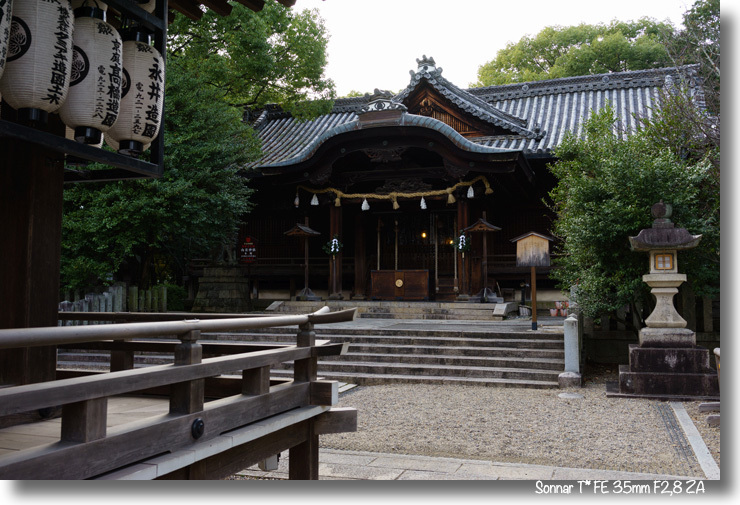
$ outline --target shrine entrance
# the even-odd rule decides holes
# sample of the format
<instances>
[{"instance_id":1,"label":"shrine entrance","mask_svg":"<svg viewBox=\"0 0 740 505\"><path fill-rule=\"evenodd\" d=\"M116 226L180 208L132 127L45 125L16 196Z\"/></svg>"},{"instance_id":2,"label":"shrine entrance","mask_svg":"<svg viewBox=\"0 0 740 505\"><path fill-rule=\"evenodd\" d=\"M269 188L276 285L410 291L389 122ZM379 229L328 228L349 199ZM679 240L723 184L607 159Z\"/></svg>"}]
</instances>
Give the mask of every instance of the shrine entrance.
<instances>
[{"instance_id":1,"label":"shrine entrance","mask_svg":"<svg viewBox=\"0 0 740 505\"><path fill-rule=\"evenodd\" d=\"M371 266L371 298L379 299L427 300L454 296L456 261L453 243L456 232L456 211L449 209L402 213L398 212L377 213L376 218L375 255L375 264Z\"/></svg>"}]
</instances>

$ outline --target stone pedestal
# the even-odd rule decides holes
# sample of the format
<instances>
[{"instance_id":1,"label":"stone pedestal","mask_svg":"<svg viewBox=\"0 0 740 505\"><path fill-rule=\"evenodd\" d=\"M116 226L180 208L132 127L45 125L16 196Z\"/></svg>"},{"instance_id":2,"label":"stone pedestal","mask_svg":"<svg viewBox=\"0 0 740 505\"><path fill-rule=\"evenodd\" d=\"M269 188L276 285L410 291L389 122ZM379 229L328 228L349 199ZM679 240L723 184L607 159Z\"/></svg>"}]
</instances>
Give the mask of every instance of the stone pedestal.
<instances>
[{"instance_id":1,"label":"stone pedestal","mask_svg":"<svg viewBox=\"0 0 740 505\"><path fill-rule=\"evenodd\" d=\"M717 372L710 368L708 349L696 346L692 348L647 348L631 345L629 353L629 365L619 365L619 390L622 395L673 398L706 398L719 396L719 385Z\"/></svg>"},{"instance_id":2,"label":"stone pedestal","mask_svg":"<svg viewBox=\"0 0 740 505\"><path fill-rule=\"evenodd\" d=\"M709 350L699 346L670 346L650 347L634 344L629 346L629 364L619 366L619 396L673 399L690 398L713 398L719 396L719 384L717 372L711 368ZM684 329L679 337L684 338L686 332L691 333L691 337L695 342L695 333ZM671 333L680 333L674 329Z\"/></svg>"},{"instance_id":3,"label":"stone pedestal","mask_svg":"<svg viewBox=\"0 0 740 505\"><path fill-rule=\"evenodd\" d=\"M244 269L237 266L222 266L220 267L204 267L204 274L199 281L199 287L192 310L194 312L244 313L250 311L249 280L245 275Z\"/></svg>"}]
</instances>

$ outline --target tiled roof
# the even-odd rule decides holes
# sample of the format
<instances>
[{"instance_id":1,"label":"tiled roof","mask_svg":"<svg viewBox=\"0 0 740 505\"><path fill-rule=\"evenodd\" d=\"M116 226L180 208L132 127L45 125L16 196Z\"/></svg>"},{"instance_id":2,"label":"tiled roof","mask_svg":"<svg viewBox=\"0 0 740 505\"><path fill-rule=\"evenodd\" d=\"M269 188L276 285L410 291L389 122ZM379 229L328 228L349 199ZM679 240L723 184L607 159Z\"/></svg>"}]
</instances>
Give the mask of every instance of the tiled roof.
<instances>
[{"instance_id":1,"label":"tiled roof","mask_svg":"<svg viewBox=\"0 0 740 505\"><path fill-rule=\"evenodd\" d=\"M469 137L457 145L469 151L474 144L495 152L514 150L529 156L550 156L552 149L559 145L568 131L580 135L584 122L597 110L611 103L623 127L628 131L634 131L638 124L635 116L650 117L660 95L660 90L684 77L697 95L702 96L695 66L605 74L462 90L441 77L441 69L421 69L412 73L410 85L392 99L402 102L423 79L457 106L480 119L510 131L511 135L484 137ZM330 113L310 121L299 121L272 105L261 112L254 125L262 144L263 156L253 167L288 165L306 159L328 138L357 127L357 113L371 99L367 96L337 99ZM425 126L455 137L456 132L432 118L407 114L407 122Z\"/></svg>"}]
</instances>

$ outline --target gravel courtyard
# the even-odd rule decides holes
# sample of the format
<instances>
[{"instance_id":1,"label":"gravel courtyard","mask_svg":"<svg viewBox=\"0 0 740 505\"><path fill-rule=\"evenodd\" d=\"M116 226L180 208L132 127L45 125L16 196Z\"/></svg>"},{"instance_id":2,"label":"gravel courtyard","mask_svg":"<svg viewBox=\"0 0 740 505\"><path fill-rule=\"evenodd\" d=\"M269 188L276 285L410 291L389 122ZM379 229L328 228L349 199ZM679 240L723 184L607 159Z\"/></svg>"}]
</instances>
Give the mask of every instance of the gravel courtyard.
<instances>
[{"instance_id":1,"label":"gravel courtyard","mask_svg":"<svg viewBox=\"0 0 740 505\"><path fill-rule=\"evenodd\" d=\"M582 388L546 390L488 387L425 385L390 385L357 387L340 396L339 406L358 408L358 432L321 436L321 446L327 448L477 459L543 465L660 473L691 476L704 475L668 403L654 400L606 398L605 382L617 379L616 367L611 369L602 367L587 375ZM698 412L698 402L682 402L718 465L720 461L720 429L706 426L706 413ZM573 393L583 398L561 398L561 393Z\"/></svg>"}]
</instances>

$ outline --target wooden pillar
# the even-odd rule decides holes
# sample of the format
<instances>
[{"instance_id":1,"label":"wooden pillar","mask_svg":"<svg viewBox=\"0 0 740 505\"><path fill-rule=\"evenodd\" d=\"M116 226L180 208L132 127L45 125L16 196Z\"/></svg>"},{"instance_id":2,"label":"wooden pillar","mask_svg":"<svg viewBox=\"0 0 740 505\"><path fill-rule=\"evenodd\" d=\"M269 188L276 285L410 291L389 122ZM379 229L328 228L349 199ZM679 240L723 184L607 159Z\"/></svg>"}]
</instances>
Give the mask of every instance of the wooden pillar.
<instances>
[{"instance_id":1,"label":"wooden pillar","mask_svg":"<svg viewBox=\"0 0 740 505\"><path fill-rule=\"evenodd\" d=\"M342 263L343 253L340 251L333 260L331 256L329 258L329 283L330 299L343 299L342 290ZM336 234L341 242L342 234L342 207L330 206L330 241Z\"/></svg>"},{"instance_id":2,"label":"wooden pillar","mask_svg":"<svg viewBox=\"0 0 740 505\"><path fill-rule=\"evenodd\" d=\"M355 223L354 258L355 262L354 283L354 294L353 299L358 300L364 300L367 287L366 282L367 259L366 256L366 233L364 216L358 213L355 219Z\"/></svg>"},{"instance_id":3,"label":"wooden pillar","mask_svg":"<svg viewBox=\"0 0 740 505\"><path fill-rule=\"evenodd\" d=\"M0 270L0 328L15 328L56 326L59 289L63 184L63 155L25 142L0 138ZM45 346L4 350L0 350L0 384L26 384L54 380L56 365L56 346ZM56 115L49 115L49 125L46 130L64 134L64 126ZM4 119L13 119L14 111L5 105L1 113Z\"/></svg>"},{"instance_id":4,"label":"wooden pillar","mask_svg":"<svg viewBox=\"0 0 740 505\"><path fill-rule=\"evenodd\" d=\"M289 449L289 478L296 480L318 480L319 444L319 437L314 431L314 423L309 421L305 423L305 441ZM294 381L299 382L315 382L317 378L317 357L312 357L294 361ZM300 330L297 336L297 347L310 347L315 345L315 332L312 322L300 326Z\"/></svg>"},{"instance_id":5,"label":"wooden pillar","mask_svg":"<svg viewBox=\"0 0 740 505\"><path fill-rule=\"evenodd\" d=\"M464 258L460 257L460 260L457 265L458 271L458 278L460 279L460 283L458 295L458 299L466 300L470 297L469 275L468 275L470 259L469 254ZM457 201L457 224L458 234L461 234L463 229L469 225L469 205L466 199L459 198Z\"/></svg>"},{"instance_id":6,"label":"wooden pillar","mask_svg":"<svg viewBox=\"0 0 740 505\"><path fill-rule=\"evenodd\" d=\"M197 379L180 383L172 384L171 388L170 403L170 413L177 414L189 414L202 411L204 404L204 379ZM202 359L202 347L197 341L200 336L200 330L193 330L180 337L181 343L175 346L174 361L174 366L187 365L201 363Z\"/></svg>"},{"instance_id":7,"label":"wooden pillar","mask_svg":"<svg viewBox=\"0 0 740 505\"><path fill-rule=\"evenodd\" d=\"M531 265L531 289L532 311L532 329L537 331L537 309L536 286L536 267Z\"/></svg>"}]
</instances>

